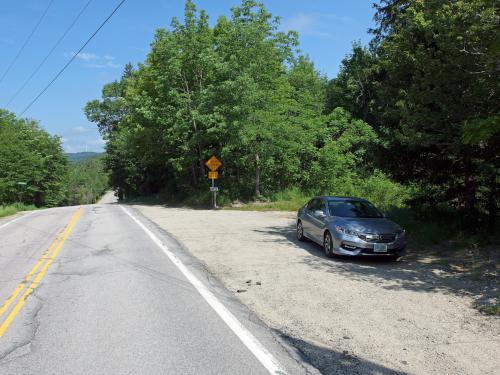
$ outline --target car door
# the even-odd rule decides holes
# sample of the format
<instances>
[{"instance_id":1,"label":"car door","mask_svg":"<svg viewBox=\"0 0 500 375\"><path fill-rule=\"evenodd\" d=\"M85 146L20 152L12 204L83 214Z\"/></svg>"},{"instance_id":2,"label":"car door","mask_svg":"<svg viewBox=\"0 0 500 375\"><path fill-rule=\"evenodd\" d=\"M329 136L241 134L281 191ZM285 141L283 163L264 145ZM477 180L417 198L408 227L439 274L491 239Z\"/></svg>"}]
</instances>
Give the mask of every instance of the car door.
<instances>
[{"instance_id":1,"label":"car door","mask_svg":"<svg viewBox=\"0 0 500 375\"><path fill-rule=\"evenodd\" d=\"M322 199L317 199L313 208L312 212L310 213L311 227L311 231L310 235L314 238L314 240L321 244L322 244L323 240L323 235L324 229L326 225L327 219L327 215L326 200ZM323 216L316 215L317 210L323 213Z\"/></svg>"},{"instance_id":2,"label":"car door","mask_svg":"<svg viewBox=\"0 0 500 375\"><path fill-rule=\"evenodd\" d=\"M318 199L314 198L309 201L304 210L304 214L302 218L302 222L305 235L309 238L312 239L312 216L313 208L316 203L317 200Z\"/></svg>"}]
</instances>

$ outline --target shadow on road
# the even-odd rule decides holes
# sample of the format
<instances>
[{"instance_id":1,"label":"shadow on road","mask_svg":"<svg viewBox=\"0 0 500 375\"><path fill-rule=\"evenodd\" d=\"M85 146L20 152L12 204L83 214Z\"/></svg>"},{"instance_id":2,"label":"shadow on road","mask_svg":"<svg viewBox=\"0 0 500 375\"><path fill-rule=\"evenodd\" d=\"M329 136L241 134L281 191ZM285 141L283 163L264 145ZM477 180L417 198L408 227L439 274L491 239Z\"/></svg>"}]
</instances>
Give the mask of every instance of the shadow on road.
<instances>
[{"instance_id":1,"label":"shadow on road","mask_svg":"<svg viewBox=\"0 0 500 375\"><path fill-rule=\"evenodd\" d=\"M294 347L297 348L303 360L317 368L322 374L329 375L354 375L358 374L369 375L404 375L409 373L394 370L385 366L373 362L362 358L346 351L341 352L300 339L287 335L278 330L274 330L277 335Z\"/></svg>"},{"instance_id":2,"label":"shadow on road","mask_svg":"<svg viewBox=\"0 0 500 375\"><path fill-rule=\"evenodd\" d=\"M438 257L432 258L420 256L410 251L410 259L405 258L395 263L383 258L359 258L337 257L333 259L326 258L321 247L311 242L299 242L296 238L294 225L286 227L274 226L255 231L270 235L270 241L288 243L292 243L297 247L306 251L311 255L305 258L303 262L318 272L342 274L352 279L373 283L383 288L394 290L405 289L420 292L437 292L473 296L478 305L489 304L499 295L498 278L485 275L474 275L464 272L451 272L447 264Z\"/></svg>"}]
</instances>

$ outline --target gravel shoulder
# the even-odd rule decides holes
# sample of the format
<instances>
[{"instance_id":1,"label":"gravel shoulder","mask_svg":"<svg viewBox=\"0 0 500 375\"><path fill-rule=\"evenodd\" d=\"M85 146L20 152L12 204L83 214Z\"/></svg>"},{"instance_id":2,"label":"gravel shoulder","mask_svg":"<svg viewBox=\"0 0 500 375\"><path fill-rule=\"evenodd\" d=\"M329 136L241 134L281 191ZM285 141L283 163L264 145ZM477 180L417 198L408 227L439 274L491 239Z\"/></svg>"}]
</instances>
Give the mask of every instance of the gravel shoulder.
<instances>
[{"instance_id":1,"label":"gravel shoulder","mask_svg":"<svg viewBox=\"0 0 500 375\"><path fill-rule=\"evenodd\" d=\"M205 263L210 272L219 279L274 330L300 350L312 364L327 374L495 374L500 367L500 318L479 313L472 305L485 287L478 280L467 279L435 263L418 260L414 257L395 263L376 261L325 258L320 247L311 243L299 243L295 239L293 214L280 212L217 211L135 205L140 212L178 239L192 254Z\"/></svg>"}]
</instances>

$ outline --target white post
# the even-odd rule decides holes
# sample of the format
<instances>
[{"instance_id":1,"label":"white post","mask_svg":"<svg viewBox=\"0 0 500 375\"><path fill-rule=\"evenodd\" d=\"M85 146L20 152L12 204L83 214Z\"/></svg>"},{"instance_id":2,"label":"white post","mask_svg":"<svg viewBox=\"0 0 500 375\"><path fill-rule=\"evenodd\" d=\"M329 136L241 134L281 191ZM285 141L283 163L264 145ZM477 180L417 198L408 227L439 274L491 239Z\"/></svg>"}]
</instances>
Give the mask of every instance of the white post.
<instances>
[{"instance_id":1,"label":"white post","mask_svg":"<svg viewBox=\"0 0 500 375\"><path fill-rule=\"evenodd\" d=\"M215 189L211 189L213 190L213 207L214 209L217 208L216 197L216 193ZM212 179L211 178L212 182L212 188L214 188L215 187L214 182L216 180Z\"/></svg>"}]
</instances>

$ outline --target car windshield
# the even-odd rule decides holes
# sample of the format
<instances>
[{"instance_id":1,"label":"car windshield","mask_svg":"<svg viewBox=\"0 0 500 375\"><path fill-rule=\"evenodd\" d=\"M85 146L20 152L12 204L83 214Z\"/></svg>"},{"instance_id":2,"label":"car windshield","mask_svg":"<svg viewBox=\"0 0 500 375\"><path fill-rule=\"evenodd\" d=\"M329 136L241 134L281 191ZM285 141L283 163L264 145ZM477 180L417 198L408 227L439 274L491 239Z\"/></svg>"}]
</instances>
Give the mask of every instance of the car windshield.
<instances>
[{"instance_id":1,"label":"car windshield","mask_svg":"<svg viewBox=\"0 0 500 375\"><path fill-rule=\"evenodd\" d=\"M341 201L329 201L328 204L329 211L332 216L346 217L369 218L380 218L384 216L376 209L373 205L368 202L364 201L352 200L343 200Z\"/></svg>"}]
</instances>

